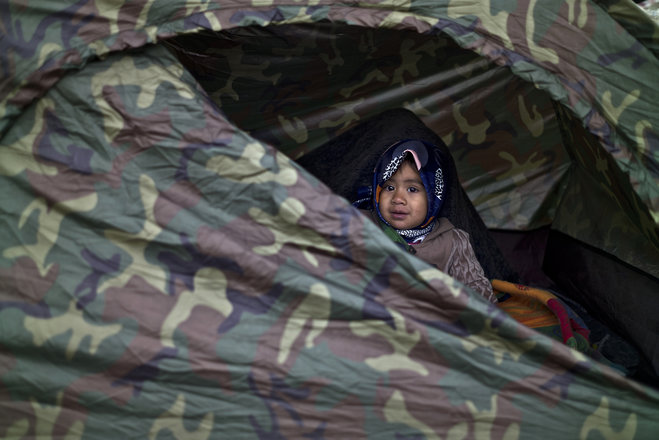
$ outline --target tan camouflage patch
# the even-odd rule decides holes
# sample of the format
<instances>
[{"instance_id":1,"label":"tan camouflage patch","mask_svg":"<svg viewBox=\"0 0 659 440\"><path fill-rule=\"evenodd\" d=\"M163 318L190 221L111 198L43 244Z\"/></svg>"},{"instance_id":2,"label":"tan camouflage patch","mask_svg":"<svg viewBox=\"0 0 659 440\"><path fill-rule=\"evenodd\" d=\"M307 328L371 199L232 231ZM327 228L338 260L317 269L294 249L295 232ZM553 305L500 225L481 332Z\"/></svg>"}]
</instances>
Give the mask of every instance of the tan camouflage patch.
<instances>
[{"instance_id":1,"label":"tan camouflage patch","mask_svg":"<svg viewBox=\"0 0 659 440\"><path fill-rule=\"evenodd\" d=\"M293 344L307 326L311 327L305 337L305 347L310 348L314 346L316 338L324 331L330 318L331 306L331 297L326 285L319 283L312 285L308 294L294 310L289 317L281 336L279 347L278 360L279 364L285 364L289 357Z\"/></svg>"},{"instance_id":2,"label":"tan camouflage patch","mask_svg":"<svg viewBox=\"0 0 659 440\"><path fill-rule=\"evenodd\" d=\"M186 399L183 394L179 394L171 407L155 419L149 433L149 439L157 439L161 431L169 431L176 439L204 440L209 438L213 430L214 414L211 412L206 413L198 425L196 429L187 429L184 423L186 406Z\"/></svg>"},{"instance_id":3,"label":"tan camouflage patch","mask_svg":"<svg viewBox=\"0 0 659 440\"><path fill-rule=\"evenodd\" d=\"M489 318L485 320L485 325L482 331L477 334L471 335L461 340L461 344L466 351L472 352L478 348L485 348L490 350L496 364L501 366L507 353L513 361L517 362L524 354L532 349L536 346L536 341L530 339L521 341L508 339L503 337L493 337L496 333L491 324L493 319Z\"/></svg>"},{"instance_id":4,"label":"tan camouflage patch","mask_svg":"<svg viewBox=\"0 0 659 440\"><path fill-rule=\"evenodd\" d=\"M395 423L400 423L411 427L421 432L426 439L441 440L435 431L429 426L416 418L407 410L404 396L400 391L395 390L387 402L384 410L384 414L387 421Z\"/></svg>"},{"instance_id":5,"label":"tan camouflage patch","mask_svg":"<svg viewBox=\"0 0 659 440\"><path fill-rule=\"evenodd\" d=\"M43 198L37 198L28 205L22 213L18 224L19 228L24 228L28 220L34 212L38 212L36 243L20 245L4 249L3 254L5 258L14 259L24 256L31 258L37 265L41 276L44 277L54 263L46 264L46 260L50 252L56 244L60 234L60 227L65 217L72 213L80 213L92 210L97 204L98 196L94 193L75 199L60 202L51 207Z\"/></svg>"},{"instance_id":6,"label":"tan camouflage patch","mask_svg":"<svg viewBox=\"0 0 659 440\"><path fill-rule=\"evenodd\" d=\"M422 363L414 361L409 355L410 351L417 345L421 339L421 333L417 330L408 330L405 318L399 313L393 310L389 310L393 318L395 324L395 328L393 328L383 321L378 321L368 320L351 322L350 327L352 332L359 337L368 337L374 335L379 335L392 346L393 353L365 359L366 364L377 370L386 372L397 369L413 371L422 376L428 375L428 371Z\"/></svg>"},{"instance_id":7,"label":"tan camouflage patch","mask_svg":"<svg viewBox=\"0 0 659 440\"><path fill-rule=\"evenodd\" d=\"M119 274L103 282L99 288L101 292L112 287L122 287L134 276L139 276L156 289L164 294L166 292L167 274L163 268L147 261L145 251L151 240L162 232L162 228L155 220L155 205L159 194L153 179L146 174L142 174L139 179L140 198L144 208L144 222L140 231L133 233L124 230L112 229L106 230L105 234L108 240L131 256L131 260L128 266Z\"/></svg>"},{"instance_id":8,"label":"tan camouflage patch","mask_svg":"<svg viewBox=\"0 0 659 440\"><path fill-rule=\"evenodd\" d=\"M590 437L592 432L598 432L604 438L614 440L620 440L634 438L638 427L637 414L625 412L624 426L619 430L615 430L611 423L611 417L609 405L609 398L603 395L600 400L600 404L596 411L586 418L581 429L580 438L585 439Z\"/></svg>"},{"instance_id":9,"label":"tan camouflage patch","mask_svg":"<svg viewBox=\"0 0 659 440\"><path fill-rule=\"evenodd\" d=\"M0 175L13 176L20 174L27 170L40 174L50 175L51 176L57 174L57 168L45 164L41 161L37 160L33 151L37 138L42 132L45 122L44 112L55 110L55 104L52 100L45 98L38 101L35 113L39 116L34 119L30 132L11 145L0 145Z\"/></svg>"},{"instance_id":10,"label":"tan camouflage patch","mask_svg":"<svg viewBox=\"0 0 659 440\"><path fill-rule=\"evenodd\" d=\"M82 343L85 338L90 337L89 354L95 355L101 343L106 339L111 338L121 332L122 328L121 324L96 325L87 321L84 309L77 309L75 301L71 301L69 308L66 312L56 317L48 318L37 318L29 316L25 316L24 323L25 329L31 333L33 338L34 343L37 347L41 347L49 340L63 334L71 332L68 344L65 350L66 359L71 360Z\"/></svg>"},{"instance_id":11,"label":"tan camouflage patch","mask_svg":"<svg viewBox=\"0 0 659 440\"><path fill-rule=\"evenodd\" d=\"M226 296L227 279L220 270L213 268L202 268L196 274L194 278L194 284L195 288L194 292L186 290L179 294L175 305L170 311L162 325L160 332L161 343L167 347L174 347L175 343L173 338L174 333L181 323L189 318L194 308L198 306L207 307L217 311L226 318L231 314L233 307L231 303Z\"/></svg>"},{"instance_id":12,"label":"tan camouflage patch","mask_svg":"<svg viewBox=\"0 0 659 440\"><path fill-rule=\"evenodd\" d=\"M273 172L266 169L260 164L261 159L266 155L266 151L262 145L258 143L253 142L247 144L244 149L241 157L237 159L233 159L225 155L218 155L208 160L206 168L224 178L237 181L248 184L273 183L278 183L284 186L291 186L298 180L297 172L287 162L287 158L277 155L277 164L279 168L279 172Z\"/></svg>"}]
</instances>

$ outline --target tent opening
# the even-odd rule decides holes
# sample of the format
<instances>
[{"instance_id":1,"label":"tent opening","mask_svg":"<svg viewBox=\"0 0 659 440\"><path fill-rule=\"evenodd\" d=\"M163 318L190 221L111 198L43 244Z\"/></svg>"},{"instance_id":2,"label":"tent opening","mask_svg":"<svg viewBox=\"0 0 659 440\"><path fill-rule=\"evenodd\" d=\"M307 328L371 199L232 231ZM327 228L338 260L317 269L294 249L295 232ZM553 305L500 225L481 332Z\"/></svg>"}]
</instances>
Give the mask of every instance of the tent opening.
<instances>
[{"instance_id":1,"label":"tent opening","mask_svg":"<svg viewBox=\"0 0 659 440\"><path fill-rule=\"evenodd\" d=\"M659 364L657 341L644 341L645 328L637 323L645 321L622 306L630 298L622 293L623 286L611 287L610 274L624 272L627 283L639 286L631 295L633 301L657 302L658 268L652 262L658 251L656 232L638 225L650 220L648 211L635 209L642 206L627 180L597 140L570 111L554 100L547 91L514 75L508 67L497 65L459 45L442 33L420 34L411 30L372 28L323 21L315 23L240 27L219 32L203 31L166 40L167 45L224 115L236 126L297 161L322 148L363 121L389 109L408 108L450 148L463 188L511 266L519 273L519 281L565 291L607 326L622 334L645 354L641 375L645 381L656 381ZM626 192L610 195L600 182L613 181ZM322 179L333 188L331 177ZM603 257L607 263L593 264Z\"/></svg>"}]
</instances>

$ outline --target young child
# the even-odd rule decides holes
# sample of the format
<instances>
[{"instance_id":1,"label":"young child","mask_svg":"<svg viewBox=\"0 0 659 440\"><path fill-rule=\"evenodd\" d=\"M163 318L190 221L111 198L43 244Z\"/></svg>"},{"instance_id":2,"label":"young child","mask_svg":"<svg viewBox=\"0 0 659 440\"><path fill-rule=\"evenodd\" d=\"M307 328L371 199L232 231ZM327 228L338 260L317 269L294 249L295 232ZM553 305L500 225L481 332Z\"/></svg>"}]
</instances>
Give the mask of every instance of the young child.
<instances>
[{"instance_id":1,"label":"young child","mask_svg":"<svg viewBox=\"0 0 659 440\"><path fill-rule=\"evenodd\" d=\"M423 260L435 266L478 292L491 302L496 302L492 287L475 255L467 233L454 227L447 218L438 216L445 197L444 179L439 151L436 147L418 140L404 140L396 143L384 152L375 166L372 186L368 198L356 201L355 205L360 208L368 208L367 214L377 224L394 240Z\"/></svg>"}]
</instances>

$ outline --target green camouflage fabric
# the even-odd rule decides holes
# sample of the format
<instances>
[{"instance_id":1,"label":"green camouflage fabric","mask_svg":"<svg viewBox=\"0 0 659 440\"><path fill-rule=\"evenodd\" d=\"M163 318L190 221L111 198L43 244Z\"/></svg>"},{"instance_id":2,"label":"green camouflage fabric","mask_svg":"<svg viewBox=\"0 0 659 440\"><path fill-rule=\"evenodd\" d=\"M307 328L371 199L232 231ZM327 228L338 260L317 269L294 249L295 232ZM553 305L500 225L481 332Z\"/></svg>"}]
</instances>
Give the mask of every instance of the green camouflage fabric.
<instances>
[{"instance_id":1,"label":"green camouflage fabric","mask_svg":"<svg viewBox=\"0 0 659 440\"><path fill-rule=\"evenodd\" d=\"M375 1L363 7L332 2L315 2L311 5L194 2L99 2L68 3L50 2L27 12L22 2L10 2L3 13L7 47L5 78L0 89L0 133L5 132L20 111L63 75L109 53L160 42L187 54L180 59L234 124L295 158L363 119L388 108L405 107L413 111L446 140L455 153L464 186L489 228L527 230L550 224L562 232L608 252L632 265L639 259L634 252L621 251L620 241L631 241L632 248L650 245L659 260L659 161L657 151L657 83L659 27L644 11L628 1L615 1L539 4L535 2L472 4L468 2L404 2L394 5ZM620 181L601 176L604 187L577 200L598 199L596 206L606 206L612 196L616 216L603 209L590 215L601 218L596 235L583 221L554 222L572 172L581 172L564 150L582 147L567 145L552 104L564 105L613 159ZM646 264L655 278L659 273L656 264ZM596 164L590 163L590 172L601 173Z\"/></svg>"},{"instance_id":2,"label":"green camouflage fabric","mask_svg":"<svg viewBox=\"0 0 659 440\"><path fill-rule=\"evenodd\" d=\"M652 438L659 430L659 394L561 344L523 326L450 277L397 248L383 233L291 160L366 116L400 101L417 110L453 147L461 162L476 169L463 178L473 194L479 194L478 170L489 169L487 161L473 159L471 146L502 137L517 146L516 129L543 134L519 151L495 150L509 165L500 180L487 176L487 182L524 184L534 176L533 165L556 165L546 178L554 193L568 186L576 167L589 166L590 155L612 154L596 186L607 188L627 175L619 200L638 202L628 221L635 225L655 211L656 116L650 72L656 64L647 45L632 43L623 25L608 24L606 10L592 3L566 4L553 13L583 24L594 35L616 30L620 49L602 74L550 59L547 15L540 5L491 2L487 8L472 3L374 2L362 5L316 1L309 5L269 2L83 1L31 3L18 1L0 4L2 79L0 86L0 178L2 185L0 244L0 438L177 438L181 439L244 438L451 438ZM389 75L414 88L423 89L424 77L415 78L414 61L398 73L397 60L344 82L308 74L312 80L328 82L321 98L295 90L297 75L292 73L288 98L285 74L268 70L267 60L240 54L246 38L273 31L279 36L298 32L312 48L327 45L326 52L311 51L328 66L354 63L331 49L345 44L334 37L333 22L346 35L361 28L367 51L378 50L367 39L399 37L417 56L458 49L449 39L415 39L443 32L484 59L462 51L456 72L438 71L462 90L455 93L417 90L417 101L388 81ZM229 73L229 82L210 88L182 59L183 40L201 38L210 30L224 32L227 66L251 70L248 78ZM479 117L499 121L495 101L508 93L524 102L502 104L513 117L501 130L479 129ZM570 223L558 198L528 215L530 225L553 221ZM587 137L585 152L575 143L556 153L560 128L583 121L586 127L573 138ZM628 94L615 75L640 58L634 88ZM496 31L504 23L524 23L533 29L502 38ZM268 42L282 45L281 61L304 57L281 39ZM273 85L269 102L250 78ZM484 89L485 104L476 103L481 84L504 83ZM537 88L506 74L507 69L536 82ZM549 96L570 110L553 111ZM230 109L229 105L251 97L252 104ZM273 120L272 130L251 124ZM323 97L345 88L346 96ZM567 87L560 78L580 78ZM437 96L422 104L425 93ZM479 142L481 132L494 137ZM655 229L640 229L651 238Z\"/></svg>"}]
</instances>

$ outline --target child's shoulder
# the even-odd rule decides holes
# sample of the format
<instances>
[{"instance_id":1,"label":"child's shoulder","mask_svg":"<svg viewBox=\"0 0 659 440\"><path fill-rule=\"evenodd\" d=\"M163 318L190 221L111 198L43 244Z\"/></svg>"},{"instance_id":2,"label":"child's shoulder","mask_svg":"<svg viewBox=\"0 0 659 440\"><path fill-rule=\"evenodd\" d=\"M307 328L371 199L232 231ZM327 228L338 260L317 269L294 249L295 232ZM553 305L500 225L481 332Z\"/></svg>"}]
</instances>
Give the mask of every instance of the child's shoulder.
<instances>
[{"instance_id":1,"label":"child's shoulder","mask_svg":"<svg viewBox=\"0 0 659 440\"><path fill-rule=\"evenodd\" d=\"M433 229L437 234L441 234L447 232L451 230L456 229L454 225L452 224L448 218L444 217L441 217L434 221L436 221L436 225Z\"/></svg>"},{"instance_id":2,"label":"child's shoulder","mask_svg":"<svg viewBox=\"0 0 659 440\"><path fill-rule=\"evenodd\" d=\"M436 219L433 228L420 245L423 247L430 247L435 246L439 243L449 243L455 240L456 231L460 231L447 219L449 218L441 217Z\"/></svg>"}]
</instances>

